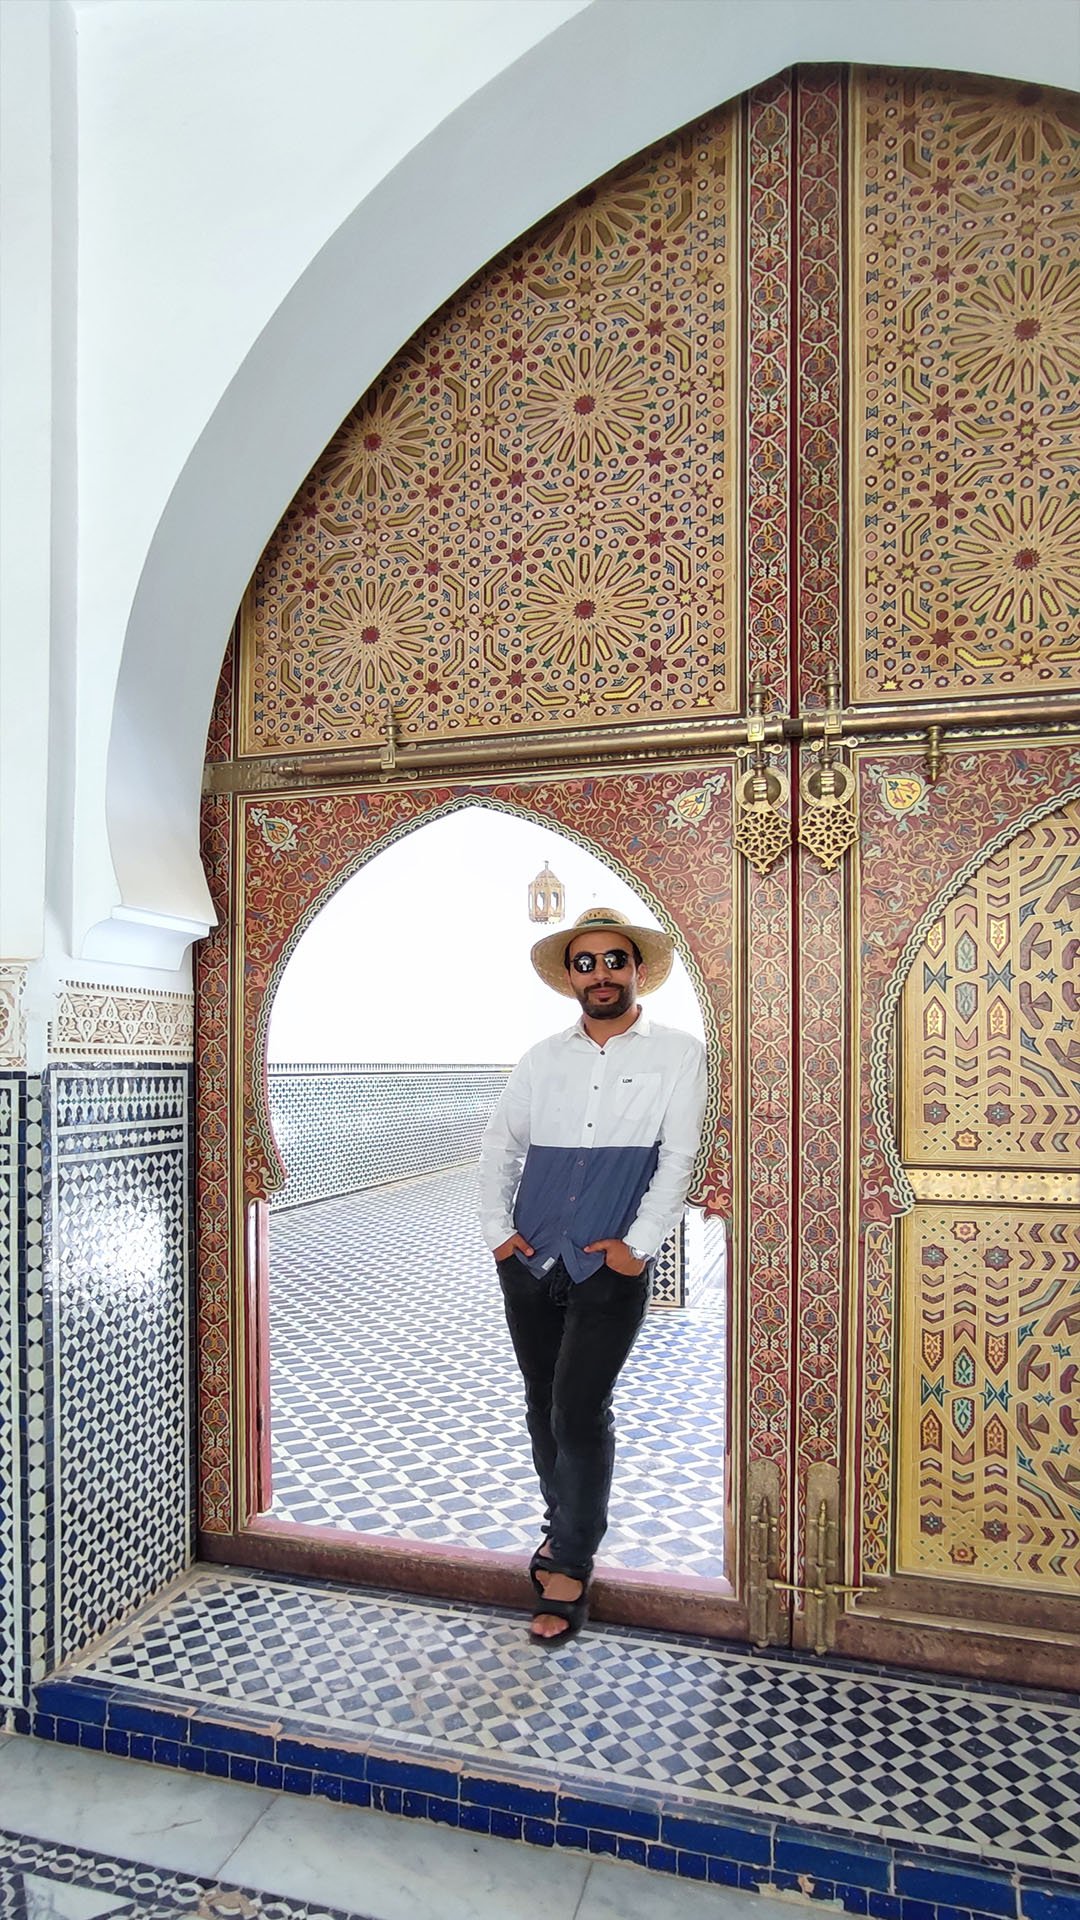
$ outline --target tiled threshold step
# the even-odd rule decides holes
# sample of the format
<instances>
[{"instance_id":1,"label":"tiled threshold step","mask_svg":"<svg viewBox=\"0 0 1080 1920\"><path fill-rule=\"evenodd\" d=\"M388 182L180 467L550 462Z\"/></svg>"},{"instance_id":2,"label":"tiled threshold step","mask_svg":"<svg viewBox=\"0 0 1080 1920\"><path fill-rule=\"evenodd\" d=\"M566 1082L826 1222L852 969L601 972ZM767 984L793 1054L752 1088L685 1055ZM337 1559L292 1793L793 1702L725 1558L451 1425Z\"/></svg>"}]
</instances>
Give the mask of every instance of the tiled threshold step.
<instances>
[{"instance_id":1,"label":"tiled threshold step","mask_svg":"<svg viewBox=\"0 0 1080 1920\"><path fill-rule=\"evenodd\" d=\"M884 1920L1080 1920L1080 1703L1067 1698L767 1654L613 1628L593 1628L555 1655L528 1646L524 1615L347 1590L237 1570L199 1568L37 1689L35 1714L17 1716L20 1731L168 1765L550 1845L579 1847L703 1881L808 1894Z\"/></svg>"}]
</instances>

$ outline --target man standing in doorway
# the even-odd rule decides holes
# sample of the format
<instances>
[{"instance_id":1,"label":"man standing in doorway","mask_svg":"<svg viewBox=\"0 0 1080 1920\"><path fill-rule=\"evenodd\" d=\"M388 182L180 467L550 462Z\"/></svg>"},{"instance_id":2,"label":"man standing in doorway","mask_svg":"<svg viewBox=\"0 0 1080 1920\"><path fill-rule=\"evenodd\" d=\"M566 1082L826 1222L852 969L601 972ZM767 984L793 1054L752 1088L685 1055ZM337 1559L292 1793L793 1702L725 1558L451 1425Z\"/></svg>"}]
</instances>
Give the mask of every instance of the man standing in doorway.
<instances>
[{"instance_id":1,"label":"man standing in doorway","mask_svg":"<svg viewBox=\"0 0 1080 1920\"><path fill-rule=\"evenodd\" d=\"M694 1036L651 1022L638 998L662 985L672 967L673 943L663 932L633 925L618 911L596 907L579 916L572 930L544 937L532 948L532 964L544 982L582 1007L578 1023L529 1049L513 1072L484 1136L480 1164L481 1222L498 1267L509 1329L525 1384L526 1416L535 1465L546 1506L544 1538L528 1569L537 1599L529 1637L545 1647L571 1639L584 1623L593 1559L605 1531L614 1454L613 1389L647 1310L653 1258L682 1214L699 1145L706 1093L704 1047Z\"/></svg>"}]
</instances>

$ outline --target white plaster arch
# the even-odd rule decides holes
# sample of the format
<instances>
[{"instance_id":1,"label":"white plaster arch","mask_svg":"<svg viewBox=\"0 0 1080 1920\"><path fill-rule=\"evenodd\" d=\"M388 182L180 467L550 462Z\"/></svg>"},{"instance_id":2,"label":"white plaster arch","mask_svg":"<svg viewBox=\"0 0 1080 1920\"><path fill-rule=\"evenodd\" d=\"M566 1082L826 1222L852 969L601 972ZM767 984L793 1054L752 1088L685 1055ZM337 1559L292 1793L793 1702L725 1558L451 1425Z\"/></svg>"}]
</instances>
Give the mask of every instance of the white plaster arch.
<instances>
[{"instance_id":1,"label":"white plaster arch","mask_svg":"<svg viewBox=\"0 0 1080 1920\"><path fill-rule=\"evenodd\" d=\"M209 711L226 637L245 585L288 499L355 400L413 331L481 265L559 202L636 151L792 63L840 61L979 72L1039 84L1080 87L1080 11L1067 0L809 0L589 0L442 121L372 188L311 261L262 328L191 445L153 534L124 627L106 770L79 797L76 844L112 850L74 916L76 945L89 955L169 966L213 918L196 844L198 797Z\"/></svg>"}]
</instances>

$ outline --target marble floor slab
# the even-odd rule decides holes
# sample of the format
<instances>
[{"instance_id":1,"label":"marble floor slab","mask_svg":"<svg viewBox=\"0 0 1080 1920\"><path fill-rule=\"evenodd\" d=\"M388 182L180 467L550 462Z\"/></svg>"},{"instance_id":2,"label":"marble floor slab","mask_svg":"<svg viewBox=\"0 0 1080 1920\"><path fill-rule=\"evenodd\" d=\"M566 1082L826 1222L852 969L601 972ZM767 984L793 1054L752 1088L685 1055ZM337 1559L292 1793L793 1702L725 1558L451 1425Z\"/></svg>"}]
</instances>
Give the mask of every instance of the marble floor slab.
<instances>
[{"instance_id":1,"label":"marble floor slab","mask_svg":"<svg viewBox=\"0 0 1080 1920\"><path fill-rule=\"evenodd\" d=\"M142 1765L72 1747L19 1737L0 1746L0 1830L134 1858L156 1868L216 1874L269 1807L273 1796L267 1791L239 1786L223 1793L220 1782Z\"/></svg>"},{"instance_id":2,"label":"marble floor slab","mask_svg":"<svg viewBox=\"0 0 1080 1920\"><path fill-rule=\"evenodd\" d=\"M529 1920L542 1913L546 1920L796 1920L812 1903L692 1885L629 1866L396 1819L385 1814L259 1791L227 1781L203 1782L128 1761L21 1738L0 1739L0 1913L35 1920L245 1920Z\"/></svg>"},{"instance_id":3,"label":"marble floor slab","mask_svg":"<svg viewBox=\"0 0 1080 1920\"><path fill-rule=\"evenodd\" d=\"M495 1915L530 1914L538 1900L546 1914L576 1915L590 1867L589 1859L531 1849L523 1845L357 1809L281 1796L229 1859L228 1876L240 1883L301 1898L316 1884L328 1905L369 1913L381 1920L414 1920L417 1913L438 1913L438 1920L487 1920Z\"/></svg>"}]
</instances>

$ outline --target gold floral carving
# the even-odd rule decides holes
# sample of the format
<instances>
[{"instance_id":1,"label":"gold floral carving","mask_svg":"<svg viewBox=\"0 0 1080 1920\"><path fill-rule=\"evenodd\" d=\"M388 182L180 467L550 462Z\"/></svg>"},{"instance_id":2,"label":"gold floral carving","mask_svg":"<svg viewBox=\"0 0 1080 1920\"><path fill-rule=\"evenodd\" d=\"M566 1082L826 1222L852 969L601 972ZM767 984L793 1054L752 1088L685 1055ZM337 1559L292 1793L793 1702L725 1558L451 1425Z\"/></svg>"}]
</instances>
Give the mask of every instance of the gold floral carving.
<instances>
[{"instance_id":1,"label":"gold floral carving","mask_svg":"<svg viewBox=\"0 0 1080 1920\"><path fill-rule=\"evenodd\" d=\"M545 728L685 719L737 711L739 692L734 656L737 438L736 108L728 107L584 192L500 257L419 332L354 409L296 496L261 559L242 611L239 754L301 753L376 743L393 711L402 744Z\"/></svg>"},{"instance_id":2,"label":"gold floral carving","mask_svg":"<svg viewBox=\"0 0 1080 1920\"><path fill-rule=\"evenodd\" d=\"M853 691L860 700L1066 690L1080 678L1080 506L1075 487L1077 405L1080 398L1080 109L1075 96L1010 83L941 76L866 73L854 87L852 295L855 463L853 513Z\"/></svg>"}]
</instances>

